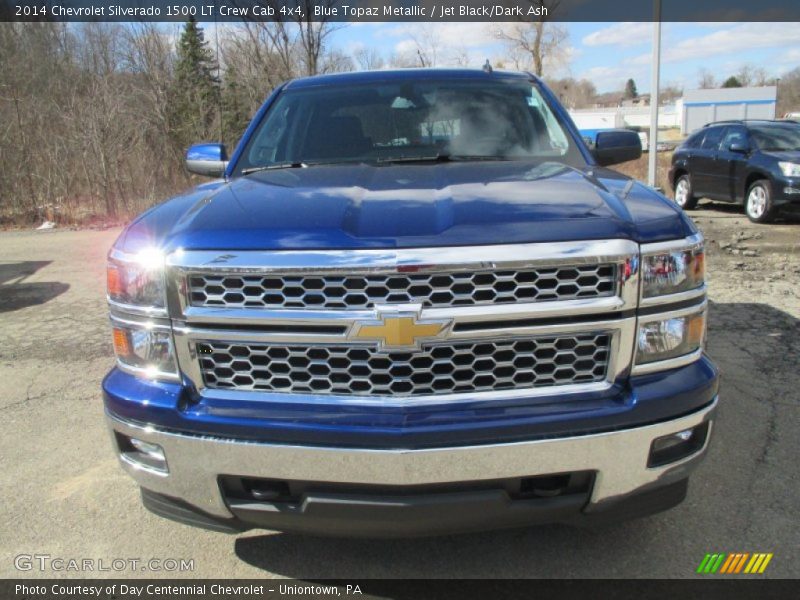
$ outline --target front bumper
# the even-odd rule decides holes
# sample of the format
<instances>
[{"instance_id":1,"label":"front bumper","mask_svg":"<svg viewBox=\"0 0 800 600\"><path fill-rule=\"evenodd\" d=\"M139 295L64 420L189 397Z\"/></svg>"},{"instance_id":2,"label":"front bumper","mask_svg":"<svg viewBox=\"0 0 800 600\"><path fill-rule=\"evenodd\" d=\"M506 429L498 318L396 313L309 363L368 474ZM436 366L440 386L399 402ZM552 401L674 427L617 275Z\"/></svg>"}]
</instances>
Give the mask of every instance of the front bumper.
<instances>
[{"instance_id":1,"label":"front bumper","mask_svg":"<svg viewBox=\"0 0 800 600\"><path fill-rule=\"evenodd\" d=\"M791 208L796 209L800 203L800 178L792 177L777 177L772 184L772 198L773 202L777 207L786 208Z\"/></svg>"},{"instance_id":2,"label":"front bumper","mask_svg":"<svg viewBox=\"0 0 800 600\"><path fill-rule=\"evenodd\" d=\"M546 521L572 521L578 517L616 513L631 517L661 510L679 502L685 492L685 480L706 451L709 435L700 449L690 456L661 467L647 467L652 440L713 421L717 399L689 415L639 427L602 433L509 443L406 450L321 447L263 443L185 434L136 425L109 414L107 419L115 441L119 434L162 446L169 473L159 472L132 461L116 445L123 467L145 489L145 504L157 513L192 524L228 531L241 531L254 527L342 535L404 535L439 534L462 530L517 526ZM576 472L592 472L592 483L585 494L532 500L513 500L501 489L491 487L494 481ZM226 475L277 481L313 482L323 492L308 491L297 502L243 501L224 497L219 480ZM325 484L369 486L370 494L325 492ZM464 483L485 482L478 490L452 492ZM652 499L642 511L630 502L636 499Z\"/></svg>"}]
</instances>

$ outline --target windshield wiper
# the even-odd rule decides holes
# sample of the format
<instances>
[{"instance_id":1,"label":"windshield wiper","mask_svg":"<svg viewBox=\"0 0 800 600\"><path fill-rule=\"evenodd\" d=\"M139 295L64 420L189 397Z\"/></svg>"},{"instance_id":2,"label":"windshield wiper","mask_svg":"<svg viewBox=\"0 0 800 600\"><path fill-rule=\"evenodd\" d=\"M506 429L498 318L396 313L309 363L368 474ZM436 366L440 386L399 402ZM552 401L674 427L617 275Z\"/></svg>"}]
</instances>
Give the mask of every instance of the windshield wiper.
<instances>
[{"instance_id":1,"label":"windshield wiper","mask_svg":"<svg viewBox=\"0 0 800 600\"><path fill-rule=\"evenodd\" d=\"M380 164L406 163L419 162L444 162L467 161L503 161L514 160L509 157L494 155L467 155L443 153L433 155L408 156L377 158L373 163ZM279 163L244 169L241 173L243 176L263 171L298 168L306 168L314 166L325 166L349 164L368 164L364 159L356 160L322 161L304 162L300 161Z\"/></svg>"},{"instance_id":2,"label":"windshield wiper","mask_svg":"<svg viewBox=\"0 0 800 600\"><path fill-rule=\"evenodd\" d=\"M307 168L309 165L303 162L288 162L284 163L279 163L271 165L266 165L257 167L253 167L242 170L241 175L247 175L262 171L295 168Z\"/></svg>"},{"instance_id":3,"label":"windshield wiper","mask_svg":"<svg viewBox=\"0 0 800 600\"><path fill-rule=\"evenodd\" d=\"M499 155L473 155L457 154L455 155L449 155L449 160L456 161L511 161L516 159L514 157Z\"/></svg>"},{"instance_id":4,"label":"windshield wiper","mask_svg":"<svg viewBox=\"0 0 800 600\"><path fill-rule=\"evenodd\" d=\"M400 163L409 162L444 162L467 161L504 161L513 160L512 158L498 155L471 155L443 153L439 153L434 155L408 156L377 158L376 162L380 164Z\"/></svg>"},{"instance_id":5,"label":"windshield wiper","mask_svg":"<svg viewBox=\"0 0 800 600\"><path fill-rule=\"evenodd\" d=\"M380 157L375 160L376 163L381 164L395 163L412 162L446 162L450 160L450 154L437 154L435 155L405 156L393 157Z\"/></svg>"}]
</instances>

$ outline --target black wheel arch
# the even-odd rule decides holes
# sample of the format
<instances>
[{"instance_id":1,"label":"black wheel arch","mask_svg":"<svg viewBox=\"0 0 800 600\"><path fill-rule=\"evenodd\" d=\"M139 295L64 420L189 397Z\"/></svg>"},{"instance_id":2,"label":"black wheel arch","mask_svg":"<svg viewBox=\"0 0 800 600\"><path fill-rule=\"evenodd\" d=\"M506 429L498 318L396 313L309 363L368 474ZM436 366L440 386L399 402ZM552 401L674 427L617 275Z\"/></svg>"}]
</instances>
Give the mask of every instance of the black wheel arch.
<instances>
[{"instance_id":1,"label":"black wheel arch","mask_svg":"<svg viewBox=\"0 0 800 600\"><path fill-rule=\"evenodd\" d=\"M742 192L741 200L744 205L745 200L746 202L748 192L750 188L756 181L761 180L767 180L771 186L772 181L771 177L766 173L762 171L751 171L745 179L745 183Z\"/></svg>"},{"instance_id":2,"label":"black wheel arch","mask_svg":"<svg viewBox=\"0 0 800 600\"><path fill-rule=\"evenodd\" d=\"M673 171L671 183L673 190L675 189L677 182L679 178L685 175L689 176L689 169L684 165L676 165Z\"/></svg>"}]
</instances>

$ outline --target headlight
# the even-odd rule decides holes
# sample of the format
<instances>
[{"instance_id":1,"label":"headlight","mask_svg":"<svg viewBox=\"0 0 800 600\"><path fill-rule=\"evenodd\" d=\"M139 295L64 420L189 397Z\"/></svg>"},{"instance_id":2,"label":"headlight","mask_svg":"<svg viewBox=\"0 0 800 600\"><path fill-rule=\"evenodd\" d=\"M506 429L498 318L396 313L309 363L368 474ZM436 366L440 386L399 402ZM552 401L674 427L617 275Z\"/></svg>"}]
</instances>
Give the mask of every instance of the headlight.
<instances>
[{"instance_id":1,"label":"headlight","mask_svg":"<svg viewBox=\"0 0 800 600\"><path fill-rule=\"evenodd\" d=\"M796 163L788 162L779 162L778 164L784 176L789 177L800 177L800 164Z\"/></svg>"},{"instance_id":2,"label":"headlight","mask_svg":"<svg viewBox=\"0 0 800 600\"><path fill-rule=\"evenodd\" d=\"M704 284L704 250L702 238L698 237L687 240L685 244L679 245L670 244L666 249L664 244L651 245L651 250L646 245L642 247L641 275L642 279L642 297L646 298L689 291L699 288Z\"/></svg>"},{"instance_id":3,"label":"headlight","mask_svg":"<svg viewBox=\"0 0 800 600\"><path fill-rule=\"evenodd\" d=\"M171 333L168 326L154 324L149 322L135 323L112 318L114 350L121 367L139 375L156 378L177 378L177 372Z\"/></svg>"},{"instance_id":4,"label":"headlight","mask_svg":"<svg viewBox=\"0 0 800 600\"><path fill-rule=\"evenodd\" d=\"M636 364L638 365L675 358L694 353L702 347L705 338L706 326L706 312L704 307L702 311L679 316L668 317L648 321L640 320L637 338Z\"/></svg>"},{"instance_id":5,"label":"headlight","mask_svg":"<svg viewBox=\"0 0 800 600\"><path fill-rule=\"evenodd\" d=\"M152 249L143 251L135 255L123 256L112 251L107 263L107 285L108 295L111 300L120 303L145 308L162 309L166 306L164 276L164 254L157 250Z\"/></svg>"}]
</instances>

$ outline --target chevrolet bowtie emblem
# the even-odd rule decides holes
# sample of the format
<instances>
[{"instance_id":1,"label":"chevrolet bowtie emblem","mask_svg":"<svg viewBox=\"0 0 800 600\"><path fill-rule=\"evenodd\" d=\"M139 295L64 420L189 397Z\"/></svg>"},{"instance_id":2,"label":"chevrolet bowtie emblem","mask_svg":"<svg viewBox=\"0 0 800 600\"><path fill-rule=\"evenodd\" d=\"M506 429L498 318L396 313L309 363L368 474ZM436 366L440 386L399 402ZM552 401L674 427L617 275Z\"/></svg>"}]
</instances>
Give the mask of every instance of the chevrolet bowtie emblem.
<instances>
[{"instance_id":1,"label":"chevrolet bowtie emblem","mask_svg":"<svg viewBox=\"0 0 800 600\"><path fill-rule=\"evenodd\" d=\"M383 315L379 314L379 320L374 322L356 323L349 337L357 339L378 341L379 349L414 349L419 348L420 342L436 338L443 334L449 328L450 320L419 320L415 314L401 313L391 313L391 315Z\"/></svg>"}]
</instances>

